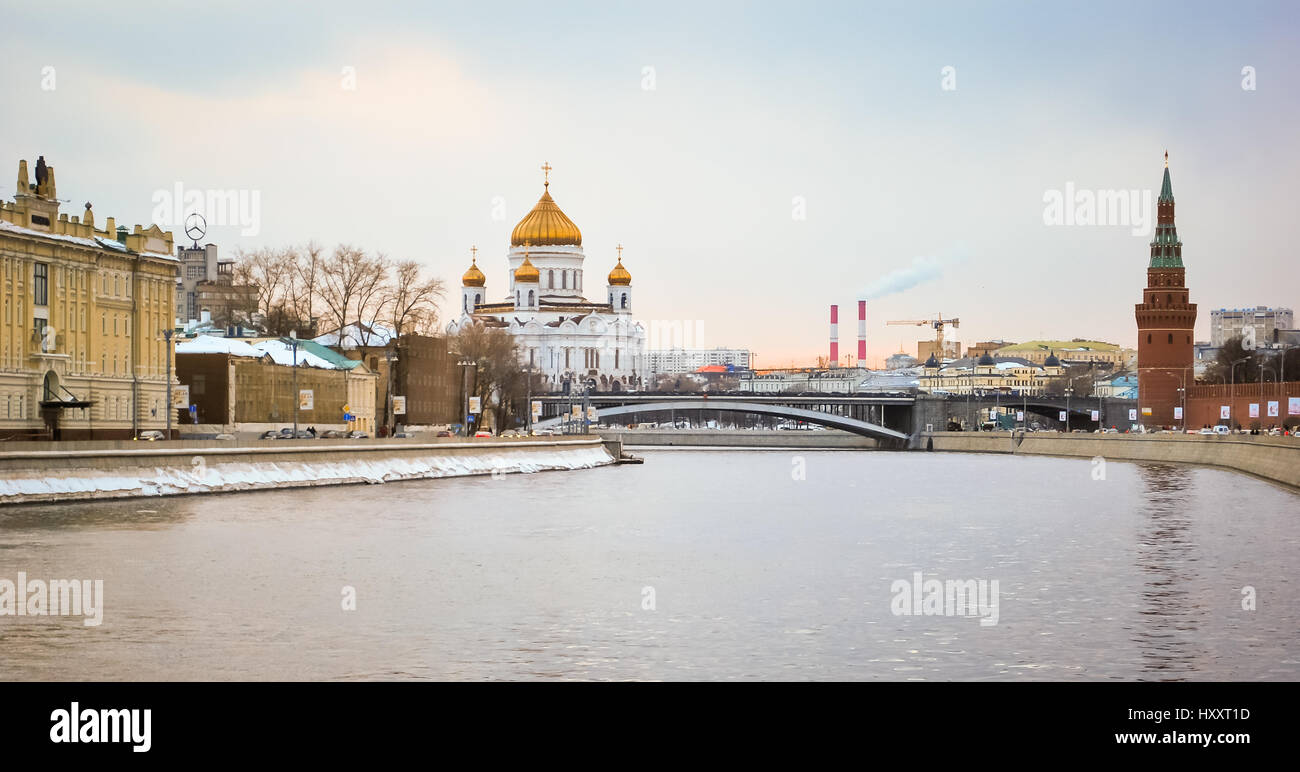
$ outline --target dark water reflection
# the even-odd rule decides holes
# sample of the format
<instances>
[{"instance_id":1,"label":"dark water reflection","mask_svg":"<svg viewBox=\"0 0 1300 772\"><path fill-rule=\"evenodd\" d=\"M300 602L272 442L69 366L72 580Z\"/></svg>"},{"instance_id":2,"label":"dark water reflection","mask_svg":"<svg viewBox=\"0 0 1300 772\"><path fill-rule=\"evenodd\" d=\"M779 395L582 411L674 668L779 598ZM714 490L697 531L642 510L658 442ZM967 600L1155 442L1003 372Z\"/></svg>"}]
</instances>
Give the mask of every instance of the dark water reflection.
<instances>
[{"instance_id":1,"label":"dark water reflection","mask_svg":"<svg viewBox=\"0 0 1300 772\"><path fill-rule=\"evenodd\" d=\"M1293 680L1300 678L1296 556L1300 543L1300 494L1212 468L1110 463L1101 481L1087 460L943 454L647 450L647 464L575 472L225 495L0 509L0 577L103 578L106 592L104 623L89 629L73 618L0 618L0 679L540 679ZM927 579L997 580L1000 588L998 624L984 627L973 617L894 614L892 584L919 572ZM1257 591L1258 610L1243 610L1241 589ZM343 610L340 598L349 586L356 592L356 610Z\"/></svg>"}]
</instances>

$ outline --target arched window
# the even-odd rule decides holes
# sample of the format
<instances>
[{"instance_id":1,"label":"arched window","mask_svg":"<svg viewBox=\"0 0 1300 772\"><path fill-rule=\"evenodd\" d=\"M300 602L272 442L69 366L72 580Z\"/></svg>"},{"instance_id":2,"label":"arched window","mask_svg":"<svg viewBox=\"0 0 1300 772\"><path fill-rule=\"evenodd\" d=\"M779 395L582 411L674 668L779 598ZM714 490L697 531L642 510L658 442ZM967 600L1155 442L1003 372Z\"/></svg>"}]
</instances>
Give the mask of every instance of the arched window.
<instances>
[{"instance_id":1,"label":"arched window","mask_svg":"<svg viewBox=\"0 0 1300 772\"><path fill-rule=\"evenodd\" d=\"M553 269L548 272L548 288L553 289L555 286L554 281L555 273Z\"/></svg>"},{"instance_id":2,"label":"arched window","mask_svg":"<svg viewBox=\"0 0 1300 772\"><path fill-rule=\"evenodd\" d=\"M481 295L480 293L476 293L475 298L475 303L476 305L481 303L482 302Z\"/></svg>"},{"instance_id":3,"label":"arched window","mask_svg":"<svg viewBox=\"0 0 1300 772\"><path fill-rule=\"evenodd\" d=\"M530 307L534 305L535 301L535 294L533 290L530 290L528 296L528 304Z\"/></svg>"},{"instance_id":4,"label":"arched window","mask_svg":"<svg viewBox=\"0 0 1300 772\"><path fill-rule=\"evenodd\" d=\"M1168 305L1173 303L1172 294L1173 293L1167 293L1167 301Z\"/></svg>"},{"instance_id":5,"label":"arched window","mask_svg":"<svg viewBox=\"0 0 1300 772\"><path fill-rule=\"evenodd\" d=\"M465 296L463 300L463 312L467 313L468 311L468 296Z\"/></svg>"},{"instance_id":6,"label":"arched window","mask_svg":"<svg viewBox=\"0 0 1300 772\"><path fill-rule=\"evenodd\" d=\"M628 309L628 297L626 293L623 293L621 297L621 309Z\"/></svg>"},{"instance_id":7,"label":"arched window","mask_svg":"<svg viewBox=\"0 0 1300 772\"><path fill-rule=\"evenodd\" d=\"M1168 343L1171 344L1173 343L1173 338L1172 333L1168 333Z\"/></svg>"},{"instance_id":8,"label":"arched window","mask_svg":"<svg viewBox=\"0 0 1300 772\"><path fill-rule=\"evenodd\" d=\"M567 271L561 271L562 285L562 289L567 289Z\"/></svg>"},{"instance_id":9,"label":"arched window","mask_svg":"<svg viewBox=\"0 0 1300 772\"><path fill-rule=\"evenodd\" d=\"M1148 334L1147 339L1148 344L1152 343L1152 335L1150 334Z\"/></svg>"}]
</instances>

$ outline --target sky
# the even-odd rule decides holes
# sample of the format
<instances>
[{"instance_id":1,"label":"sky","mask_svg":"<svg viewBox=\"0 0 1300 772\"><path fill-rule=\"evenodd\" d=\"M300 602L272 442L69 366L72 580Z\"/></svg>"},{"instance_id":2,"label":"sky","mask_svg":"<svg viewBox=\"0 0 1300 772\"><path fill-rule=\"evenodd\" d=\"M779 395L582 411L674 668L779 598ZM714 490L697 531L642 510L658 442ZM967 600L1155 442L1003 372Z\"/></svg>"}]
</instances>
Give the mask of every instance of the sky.
<instances>
[{"instance_id":1,"label":"sky","mask_svg":"<svg viewBox=\"0 0 1300 772\"><path fill-rule=\"evenodd\" d=\"M1167 149L1191 299L1200 305L1196 339L1209 339L1210 308L1298 304L1293 233L1300 162L1295 140L1300 109L1300 11L1293 3L765 3L761 2L339 3L215 2L193 7L122 0L112 3L50 3L11 6L0 29L1 170L44 154L71 215L93 200L97 217L129 224L157 221L182 239L174 191L230 191L245 208L220 215L206 198L210 240L226 254L301 243L346 244L422 263L448 284L443 321L458 308L460 277L476 244L490 299L505 295L509 232L542 194L542 162L551 164L551 194L582 230L590 298L623 244L637 318L697 331L686 344L750 349L760 367L808 364L825 354L830 303L841 305L840 352L854 353L856 300L868 299L868 365L929 336L928 327L887 326L885 321L958 316L960 341L1088 338L1135 346L1134 304L1141 299L1151 231L1139 229L1145 199L1154 211ZM1119 196L1136 207L1078 211L1086 196ZM1069 216L1055 217L1050 203L1069 192Z\"/></svg>"}]
</instances>

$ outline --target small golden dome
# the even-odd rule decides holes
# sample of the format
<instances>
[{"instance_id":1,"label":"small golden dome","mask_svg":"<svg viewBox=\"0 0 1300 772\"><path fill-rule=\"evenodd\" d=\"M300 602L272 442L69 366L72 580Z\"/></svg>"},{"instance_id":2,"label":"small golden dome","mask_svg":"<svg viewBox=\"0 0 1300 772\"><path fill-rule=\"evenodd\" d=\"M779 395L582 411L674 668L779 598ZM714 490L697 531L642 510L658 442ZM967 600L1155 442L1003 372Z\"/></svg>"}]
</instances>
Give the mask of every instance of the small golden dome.
<instances>
[{"instance_id":1,"label":"small golden dome","mask_svg":"<svg viewBox=\"0 0 1300 772\"><path fill-rule=\"evenodd\" d=\"M630 273L626 270L621 262L621 256L615 267L608 276L608 284L611 286L630 286L631 278Z\"/></svg>"},{"instance_id":2,"label":"small golden dome","mask_svg":"<svg viewBox=\"0 0 1300 772\"><path fill-rule=\"evenodd\" d=\"M486 276L476 266L476 257L472 262L472 264L462 277L463 286L468 287L485 287Z\"/></svg>"},{"instance_id":3,"label":"small golden dome","mask_svg":"<svg viewBox=\"0 0 1300 772\"><path fill-rule=\"evenodd\" d=\"M549 182L537 205L512 229L511 246L522 246L527 243L536 246L565 245L580 246L582 238L579 228L558 207L549 194Z\"/></svg>"},{"instance_id":4,"label":"small golden dome","mask_svg":"<svg viewBox=\"0 0 1300 772\"><path fill-rule=\"evenodd\" d=\"M523 263L515 270L514 275L516 283L540 283L540 272L531 262L526 255Z\"/></svg>"}]
</instances>

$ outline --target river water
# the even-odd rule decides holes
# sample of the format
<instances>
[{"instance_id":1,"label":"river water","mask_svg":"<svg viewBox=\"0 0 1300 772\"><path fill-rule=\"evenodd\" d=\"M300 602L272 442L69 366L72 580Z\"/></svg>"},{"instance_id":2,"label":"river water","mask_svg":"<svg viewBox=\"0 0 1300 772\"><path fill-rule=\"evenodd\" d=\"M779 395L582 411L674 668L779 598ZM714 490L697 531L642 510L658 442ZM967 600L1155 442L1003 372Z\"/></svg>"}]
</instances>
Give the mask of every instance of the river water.
<instances>
[{"instance_id":1,"label":"river water","mask_svg":"<svg viewBox=\"0 0 1300 772\"><path fill-rule=\"evenodd\" d=\"M682 450L645 450L646 464L576 471L218 495L16 507L0 510L0 579L103 579L103 623L88 628L79 617L0 617L0 679L485 679L1294 680L1300 677L1299 494L1246 476L1206 468L987 455L822 451ZM923 580L998 581L996 616L894 613L912 609L913 592L898 590L919 572Z\"/></svg>"}]
</instances>

